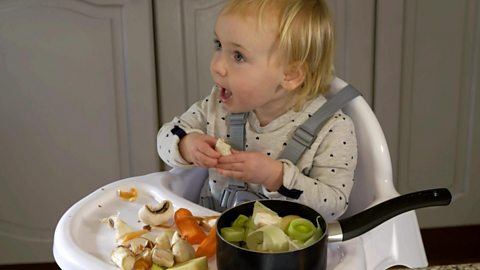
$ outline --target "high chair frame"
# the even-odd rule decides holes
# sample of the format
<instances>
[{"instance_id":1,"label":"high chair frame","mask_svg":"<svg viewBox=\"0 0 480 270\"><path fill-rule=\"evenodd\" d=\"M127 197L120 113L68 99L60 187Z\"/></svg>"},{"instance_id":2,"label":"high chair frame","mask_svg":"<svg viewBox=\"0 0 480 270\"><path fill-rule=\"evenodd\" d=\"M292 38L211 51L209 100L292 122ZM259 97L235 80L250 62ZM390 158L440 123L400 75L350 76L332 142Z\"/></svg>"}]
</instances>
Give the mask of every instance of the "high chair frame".
<instances>
[{"instance_id":1,"label":"high chair frame","mask_svg":"<svg viewBox=\"0 0 480 270\"><path fill-rule=\"evenodd\" d=\"M117 269L109 261L109 255L114 245L114 241L110 244L103 244L104 237L113 237L110 232L99 224L98 219L116 210L120 211L124 218L137 221L136 213L131 204L118 201L112 194L118 189L135 186L140 190L143 197L139 198L138 204L153 200L170 199L176 207L187 207L197 214L210 215L218 213L195 204L200 196L200 190L207 176L207 170L202 168L182 169L174 168L169 171L156 173L119 180L98 189L75 204L62 216L55 231L53 251L56 262L63 269ZM362 235L348 241L329 244L327 269L350 269L383 270L396 265L403 265L411 268L424 267L428 264L415 212L410 211L393 218ZM349 201L349 208L343 217L350 216L379 203L399 195L394 186L390 155L383 131L375 115L363 97L357 97L345 106L343 111L351 117L355 125L358 149L358 162L355 174L355 183ZM335 93L348 84L336 77L332 84L330 95ZM215 262L210 262L212 268L216 269ZM103 208L98 208L102 204Z\"/></svg>"}]
</instances>

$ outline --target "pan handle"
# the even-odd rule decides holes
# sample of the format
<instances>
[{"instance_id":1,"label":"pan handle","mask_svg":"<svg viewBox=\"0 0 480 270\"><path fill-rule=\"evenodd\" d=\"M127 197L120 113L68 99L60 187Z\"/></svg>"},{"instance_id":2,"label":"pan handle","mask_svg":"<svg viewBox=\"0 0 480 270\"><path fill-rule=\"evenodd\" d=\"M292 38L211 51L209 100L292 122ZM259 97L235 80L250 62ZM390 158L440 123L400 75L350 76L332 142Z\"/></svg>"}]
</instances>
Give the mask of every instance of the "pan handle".
<instances>
[{"instance_id":1,"label":"pan handle","mask_svg":"<svg viewBox=\"0 0 480 270\"><path fill-rule=\"evenodd\" d=\"M360 235L370 230L384 222L398 215L408 211L424 207L448 205L451 202L452 196L449 190L445 188L439 188L415 192L399 196L383 202L355 215L338 221L343 235L343 241L351 239Z\"/></svg>"}]
</instances>

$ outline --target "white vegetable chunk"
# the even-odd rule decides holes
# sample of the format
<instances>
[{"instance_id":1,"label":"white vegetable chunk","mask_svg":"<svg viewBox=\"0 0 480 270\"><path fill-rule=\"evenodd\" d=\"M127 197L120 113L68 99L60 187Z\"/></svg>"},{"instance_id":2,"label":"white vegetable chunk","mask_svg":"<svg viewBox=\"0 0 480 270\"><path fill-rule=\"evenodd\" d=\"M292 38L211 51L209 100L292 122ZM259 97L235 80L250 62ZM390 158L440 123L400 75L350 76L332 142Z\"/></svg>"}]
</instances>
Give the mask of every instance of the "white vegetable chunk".
<instances>
[{"instance_id":1,"label":"white vegetable chunk","mask_svg":"<svg viewBox=\"0 0 480 270\"><path fill-rule=\"evenodd\" d=\"M219 138L216 143L215 148L215 150L221 154L223 156L231 155L231 146L224 141L223 139Z\"/></svg>"}]
</instances>

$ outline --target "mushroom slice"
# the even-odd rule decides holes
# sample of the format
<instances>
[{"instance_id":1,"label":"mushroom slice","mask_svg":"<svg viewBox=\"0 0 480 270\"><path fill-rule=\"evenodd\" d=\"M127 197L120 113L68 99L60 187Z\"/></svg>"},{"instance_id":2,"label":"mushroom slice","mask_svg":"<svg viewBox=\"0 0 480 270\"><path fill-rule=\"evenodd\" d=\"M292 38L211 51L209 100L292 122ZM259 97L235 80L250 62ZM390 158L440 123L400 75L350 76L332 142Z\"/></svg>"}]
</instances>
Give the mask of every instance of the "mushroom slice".
<instances>
[{"instance_id":1,"label":"mushroom slice","mask_svg":"<svg viewBox=\"0 0 480 270\"><path fill-rule=\"evenodd\" d=\"M172 251L175 261L175 262L179 263L187 261L193 259L195 256L195 250L193 246L185 240L183 239L179 239L174 243L172 247Z\"/></svg>"},{"instance_id":2,"label":"mushroom slice","mask_svg":"<svg viewBox=\"0 0 480 270\"><path fill-rule=\"evenodd\" d=\"M145 205L139 210L138 215L139 219L146 224L154 226L156 225L160 225L166 222L173 217L174 211L172 202L168 200L165 200L154 206L147 204Z\"/></svg>"},{"instance_id":3,"label":"mushroom slice","mask_svg":"<svg viewBox=\"0 0 480 270\"><path fill-rule=\"evenodd\" d=\"M174 256L170 250L168 249L158 248L160 247L155 246L152 252L151 256L153 263L163 267L169 267L173 266L175 262L174 260Z\"/></svg>"},{"instance_id":4,"label":"mushroom slice","mask_svg":"<svg viewBox=\"0 0 480 270\"><path fill-rule=\"evenodd\" d=\"M231 146L225 142L222 138L218 138L215 145L215 150L218 152L223 156L231 155Z\"/></svg>"},{"instance_id":5,"label":"mushroom slice","mask_svg":"<svg viewBox=\"0 0 480 270\"><path fill-rule=\"evenodd\" d=\"M127 247L123 246L117 246L113 251L111 257L112 260L120 269L125 270L132 270L134 266L135 262L135 257L133 254Z\"/></svg>"}]
</instances>

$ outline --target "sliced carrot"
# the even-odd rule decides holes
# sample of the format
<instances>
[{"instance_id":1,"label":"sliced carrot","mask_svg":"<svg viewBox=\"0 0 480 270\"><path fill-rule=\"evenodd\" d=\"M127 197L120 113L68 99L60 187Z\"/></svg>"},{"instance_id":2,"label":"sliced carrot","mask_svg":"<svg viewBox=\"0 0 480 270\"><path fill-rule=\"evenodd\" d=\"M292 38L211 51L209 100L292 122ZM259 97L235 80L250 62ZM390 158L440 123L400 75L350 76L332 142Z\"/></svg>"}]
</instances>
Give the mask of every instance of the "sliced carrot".
<instances>
[{"instance_id":1,"label":"sliced carrot","mask_svg":"<svg viewBox=\"0 0 480 270\"><path fill-rule=\"evenodd\" d=\"M127 233L122 236L120 240L121 240L122 244L123 244L131 240L139 237L149 232L148 230L143 229L141 230L135 231Z\"/></svg>"},{"instance_id":2,"label":"sliced carrot","mask_svg":"<svg viewBox=\"0 0 480 270\"><path fill-rule=\"evenodd\" d=\"M200 244L206 237L205 233L200 226L189 210L185 208L179 208L175 213L174 217L177 228L179 231L181 236L187 240L191 244Z\"/></svg>"},{"instance_id":3,"label":"sliced carrot","mask_svg":"<svg viewBox=\"0 0 480 270\"><path fill-rule=\"evenodd\" d=\"M195 256L198 257L204 256L211 257L215 255L216 253L216 226L213 226L210 230L207 236L200 244L196 252Z\"/></svg>"}]
</instances>

